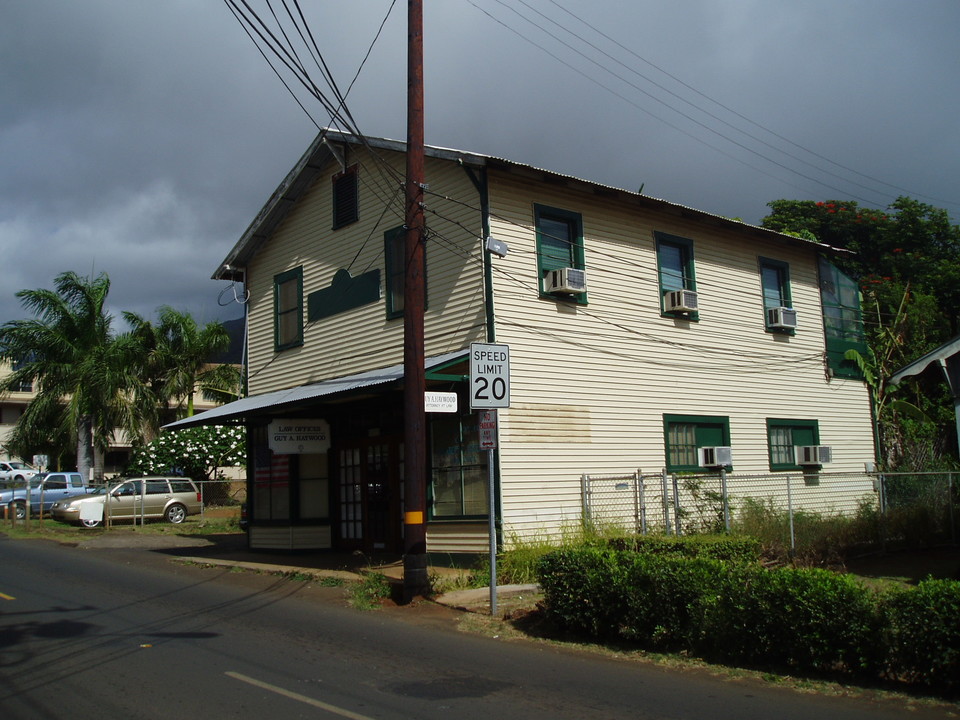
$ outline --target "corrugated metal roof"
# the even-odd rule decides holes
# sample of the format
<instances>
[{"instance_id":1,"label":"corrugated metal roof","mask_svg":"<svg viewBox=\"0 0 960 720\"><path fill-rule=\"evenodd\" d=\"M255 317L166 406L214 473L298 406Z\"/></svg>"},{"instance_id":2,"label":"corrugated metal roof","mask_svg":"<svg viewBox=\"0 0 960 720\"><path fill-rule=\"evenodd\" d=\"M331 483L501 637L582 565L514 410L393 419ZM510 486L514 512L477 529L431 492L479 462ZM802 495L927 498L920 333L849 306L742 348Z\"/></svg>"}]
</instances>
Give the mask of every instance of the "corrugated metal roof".
<instances>
[{"instance_id":1,"label":"corrugated metal roof","mask_svg":"<svg viewBox=\"0 0 960 720\"><path fill-rule=\"evenodd\" d=\"M955 356L960 355L960 336L958 336L930 352L901 369L891 376L890 381L891 384L898 384L906 377L918 374L922 372L932 363L946 362Z\"/></svg>"},{"instance_id":2,"label":"corrugated metal roof","mask_svg":"<svg viewBox=\"0 0 960 720\"><path fill-rule=\"evenodd\" d=\"M402 363L390 367L368 371L351 375L244 398L184 419L165 425L163 429L181 429L194 426L227 424L253 415L262 414L266 411L279 411L325 397L373 386L386 384L401 380L405 374ZM427 358L425 362L425 371L467 356L469 350L463 349L457 351Z\"/></svg>"}]
</instances>

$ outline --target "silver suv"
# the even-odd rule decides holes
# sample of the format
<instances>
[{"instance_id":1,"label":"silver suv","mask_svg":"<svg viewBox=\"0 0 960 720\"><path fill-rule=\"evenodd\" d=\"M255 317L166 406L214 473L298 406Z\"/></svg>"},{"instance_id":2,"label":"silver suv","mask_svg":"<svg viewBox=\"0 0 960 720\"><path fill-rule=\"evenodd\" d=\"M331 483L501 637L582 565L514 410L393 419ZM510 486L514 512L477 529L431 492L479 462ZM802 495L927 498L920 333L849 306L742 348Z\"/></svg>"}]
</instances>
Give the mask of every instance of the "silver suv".
<instances>
[{"instance_id":1,"label":"silver suv","mask_svg":"<svg viewBox=\"0 0 960 720\"><path fill-rule=\"evenodd\" d=\"M179 524L189 515L199 513L202 508L200 491L191 479L179 477L146 477L123 480L110 485L108 489L100 488L91 493L77 496L55 503L51 508L51 513L55 519L73 523L79 523L87 527L97 527L102 524L108 512L111 520L129 520L137 518L155 519L162 518L171 523ZM81 506L86 503L99 504L104 506L103 512L81 512ZM104 505L104 497L109 497L109 503Z\"/></svg>"}]
</instances>

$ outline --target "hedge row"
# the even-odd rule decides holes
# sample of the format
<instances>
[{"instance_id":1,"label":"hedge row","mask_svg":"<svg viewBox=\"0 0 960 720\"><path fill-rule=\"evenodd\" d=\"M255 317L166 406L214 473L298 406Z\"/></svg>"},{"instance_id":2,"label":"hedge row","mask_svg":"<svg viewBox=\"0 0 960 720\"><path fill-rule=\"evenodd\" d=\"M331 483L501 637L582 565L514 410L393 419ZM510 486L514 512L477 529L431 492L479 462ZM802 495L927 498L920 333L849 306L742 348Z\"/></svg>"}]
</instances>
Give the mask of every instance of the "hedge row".
<instances>
[{"instance_id":1,"label":"hedge row","mask_svg":"<svg viewBox=\"0 0 960 720\"><path fill-rule=\"evenodd\" d=\"M647 553L595 546L559 550L542 557L537 569L547 615L561 627L599 639L632 641L650 649L690 652L715 661L833 675L891 679L943 689L960 689L960 582L928 580L913 588L877 593L850 577L820 569L764 568L757 563L730 562L708 557L690 557L674 553Z\"/></svg>"}]
</instances>

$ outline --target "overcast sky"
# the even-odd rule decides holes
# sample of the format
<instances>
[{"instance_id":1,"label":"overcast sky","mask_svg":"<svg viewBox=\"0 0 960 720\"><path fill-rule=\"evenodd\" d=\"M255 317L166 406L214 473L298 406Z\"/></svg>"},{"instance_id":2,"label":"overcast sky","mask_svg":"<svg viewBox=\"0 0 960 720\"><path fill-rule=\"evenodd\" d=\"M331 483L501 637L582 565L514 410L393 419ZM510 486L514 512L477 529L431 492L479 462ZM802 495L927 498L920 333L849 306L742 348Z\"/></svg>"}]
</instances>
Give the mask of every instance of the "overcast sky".
<instances>
[{"instance_id":1,"label":"overcast sky","mask_svg":"<svg viewBox=\"0 0 960 720\"><path fill-rule=\"evenodd\" d=\"M493 155L631 190L756 224L774 199L852 199L871 207L884 207L903 193L948 210L960 219L960 3L955 0L590 0L425 0L426 143ZM14 294L19 289L45 287L63 270L111 276L111 308L151 316L160 304L191 311L202 321L240 316L229 285L208 279L289 169L329 118L318 103L304 99L312 119L298 106L221 0L0 0L0 322L26 316ZM404 140L406 3L398 0L347 99L363 133ZM391 5L391 0L300 1L312 33L339 86L350 85ZM247 0L266 17L267 0Z\"/></svg>"}]
</instances>

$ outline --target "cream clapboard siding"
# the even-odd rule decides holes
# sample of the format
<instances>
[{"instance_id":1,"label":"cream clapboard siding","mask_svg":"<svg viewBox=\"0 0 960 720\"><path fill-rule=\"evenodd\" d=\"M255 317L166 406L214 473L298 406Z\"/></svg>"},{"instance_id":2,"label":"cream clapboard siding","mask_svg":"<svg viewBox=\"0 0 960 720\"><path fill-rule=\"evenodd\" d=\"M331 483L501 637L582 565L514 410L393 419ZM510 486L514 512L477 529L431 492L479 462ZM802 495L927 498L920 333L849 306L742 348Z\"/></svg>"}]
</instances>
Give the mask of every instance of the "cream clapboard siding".
<instances>
[{"instance_id":1,"label":"cream clapboard siding","mask_svg":"<svg viewBox=\"0 0 960 720\"><path fill-rule=\"evenodd\" d=\"M815 251L802 243L760 241L747 230L737 232L684 218L680 208L674 213L644 211L611 197L499 175L491 181L492 234L510 245L509 257L495 261L495 302L497 341L511 347L511 408L501 412L502 511L506 538L551 532L580 520L580 475L659 471L665 464L663 414L728 416L736 472L768 472L765 418L817 419L821 443L833 446L834 460L828 470L861 470L873 455L868 393L862 382L826 378ZM582 213L589 302L586 306L538 298L533 211L534 202ZM660 317L654 230L693 239L700 322ZM765 332L758 257L787 261L799 328L793 337ZM860 483L848 489L858 496L869 490Z\"/></svg>"},{"instance_id":2,"label":"cream clapboard siding","mask_svg":"<svg viewBox=\"0 0 960 720\"><path fill-rule=\"evenodd\" d=\"M403 224L402 178L404 171L404 155L380 150L376 160L364 150L350 149L346 164L359 163L360 221L332 231L332 177L340 168L332 162L255 257L248 268L250 335L250 392L257 394L400 363L403 357L403 319L386 319L384 233ZM484 314L480 252L481 219L477 192L461 167L449 162L428 158L426 173L432 194L426 198L429 238L427 246L427 309L425 315L425 351L428 357L462 348L483 337ZM330 285L336 271L345 267L355 275L378 267L381 274L381 300L313 323L306 323L307 295ZM274 348L274 276L297 267L303 268L304 346L275 353ZM439 196L457 197L458 203Z\"/></svg>"}]
</instances>

